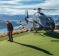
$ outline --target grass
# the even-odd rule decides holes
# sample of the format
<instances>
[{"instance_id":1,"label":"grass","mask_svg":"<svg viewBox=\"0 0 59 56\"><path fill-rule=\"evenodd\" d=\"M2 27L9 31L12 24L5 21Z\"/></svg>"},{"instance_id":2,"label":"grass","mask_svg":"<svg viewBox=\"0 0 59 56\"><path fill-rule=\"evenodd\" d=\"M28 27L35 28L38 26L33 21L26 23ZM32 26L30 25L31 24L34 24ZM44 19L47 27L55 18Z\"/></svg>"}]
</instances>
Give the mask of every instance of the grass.
<instances>
[{"instance_id":1,"label":"grass","mask_svg":"<svg viewBox=\"0 0 59 56\"><path fill-rule=\"evenodd\" d=\"M24 33L22 33L13 35L14 38L20 36L18 37L23 36L29 33L26 32ZM8 36L4 37L0 37L0 41L7 40L8 40Z\"/></svg>"},{"instance_id":2,"label":"grass","mask_svg":"<svg viewBox=\"0 0 59 56\"><path fill-rule=\"evenodd\" d=\"M29 33L25 32L27 33L23 33L16 35L18 34L14 35L13 34L14 39L14 43L13 41L12 43L7 41L8 38L6 37L3 38L5 39L1 38L0 39L0 56L59 56L59 32L54 32L53 34L51 33L36 33L38 34ZM2 41L2 39L3 39L3 40Z\"/></svg>"}]
</instances>

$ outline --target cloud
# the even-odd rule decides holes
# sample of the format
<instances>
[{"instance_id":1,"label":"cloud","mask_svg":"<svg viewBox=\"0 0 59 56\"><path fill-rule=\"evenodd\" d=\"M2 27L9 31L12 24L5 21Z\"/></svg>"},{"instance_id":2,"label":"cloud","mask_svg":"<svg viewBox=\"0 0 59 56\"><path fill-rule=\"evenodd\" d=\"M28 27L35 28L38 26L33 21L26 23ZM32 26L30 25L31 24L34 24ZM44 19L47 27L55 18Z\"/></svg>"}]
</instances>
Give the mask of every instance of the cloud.
<instances>
[{"instance_id":1,"label":"cloud","mask_svg":"<svg viewBox=\"0 0 59 56\"><path fill-rule=\"evenodd\" d=\"M33 0L10 0L6 1L8 2L4 1L0 1L0 14L8 14L12 15L19 14L25 14L25 9L19 9L22 8L36 8L40 7L40 8L53 9L57 8L58 10L59 6L59 0L44 0L44 3L43 0L41 2L41 3L30 4L29 6L29 4L25 5L24 2L28 2L32 1L33 3ZM42 11L47 14L52 14L50 13L55 14L59 14L59 10L55 11L57 10L53 11ZM36 11L33 10L29 10L29 14L34 14ZM39 0L34 0L35 1L41 1Z\"/></svg>"}]
</instances>

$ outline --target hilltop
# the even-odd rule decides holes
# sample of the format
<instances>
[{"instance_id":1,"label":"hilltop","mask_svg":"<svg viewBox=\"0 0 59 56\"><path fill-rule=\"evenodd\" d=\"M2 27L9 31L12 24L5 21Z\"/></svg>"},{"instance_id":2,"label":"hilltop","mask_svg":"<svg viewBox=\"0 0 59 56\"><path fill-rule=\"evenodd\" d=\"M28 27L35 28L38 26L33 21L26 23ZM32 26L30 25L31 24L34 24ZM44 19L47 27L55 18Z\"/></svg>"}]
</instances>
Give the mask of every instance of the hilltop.
<instances>
[{"instance_id":1,"label":"hilltop","mask_svg":"<svg viewBox=\"0 0 59 56\"><path fill-rule=\"evenodd\" d=\"M12 43L7 41L7 40L8 37L3 38L6 40L1 41L3 40L1 38L0 47L0 56L51 56L49 55L54 56L59 56L59 32L54 32L53 34L49 34L48 32L48 34L43 32L41 32L37 34L34 35L34 33L30 33L24 32L26 33L22 33L17 35L18 34L14 35L13 34L14 39L14 43L13 41ZM5 39L5 38L6 38L6 39Z\"/></svg>"}]
</instances>

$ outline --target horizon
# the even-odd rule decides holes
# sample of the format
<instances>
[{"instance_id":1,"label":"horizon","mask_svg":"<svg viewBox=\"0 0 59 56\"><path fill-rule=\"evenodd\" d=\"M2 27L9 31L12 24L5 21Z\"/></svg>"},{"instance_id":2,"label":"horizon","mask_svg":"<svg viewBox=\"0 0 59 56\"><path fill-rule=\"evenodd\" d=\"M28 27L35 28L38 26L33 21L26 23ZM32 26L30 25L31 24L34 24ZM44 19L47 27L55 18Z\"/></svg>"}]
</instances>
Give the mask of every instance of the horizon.
<instances>
[{"instance_id":1,"label":"horizon","mask_svg":"<svg viewBox=\"0 0 59 56\"><path fill-rule=\"evenodd\" d=\"M0 14L1 17L1 15L8 16L17 16L20 15L18 16L22 15L26 15L24 14L14 14L16 15L12 14L14 15L10 14ZM43 13L48 16L52 15L50 16L54 16L58 15L59 17L59 14L47 14ZM31 14L27 13L32 16L35 14Z\"/></svg>"}]
</instances>

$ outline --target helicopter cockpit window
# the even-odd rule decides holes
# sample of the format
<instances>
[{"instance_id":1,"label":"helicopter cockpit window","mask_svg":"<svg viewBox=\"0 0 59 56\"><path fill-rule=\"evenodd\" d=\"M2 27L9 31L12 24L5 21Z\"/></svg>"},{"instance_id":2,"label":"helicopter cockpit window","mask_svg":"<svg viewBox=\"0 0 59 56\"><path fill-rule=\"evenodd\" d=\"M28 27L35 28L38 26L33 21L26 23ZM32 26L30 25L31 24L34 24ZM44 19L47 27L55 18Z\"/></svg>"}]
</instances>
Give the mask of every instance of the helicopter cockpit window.
<instances>
[{"instance_id":1,"label":"helicopter cockpit window","mask_svg":"<svg viewBox=\"0 0 59 56\"><path fill-rule=\"evenodd\" d=\"M48 18L50 22L54 22L53 18L51 17Z\"/></svg>"}]
</instances>

